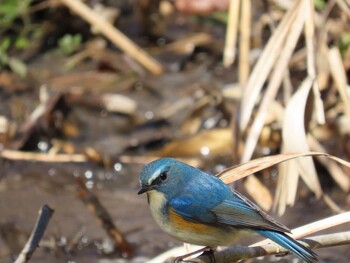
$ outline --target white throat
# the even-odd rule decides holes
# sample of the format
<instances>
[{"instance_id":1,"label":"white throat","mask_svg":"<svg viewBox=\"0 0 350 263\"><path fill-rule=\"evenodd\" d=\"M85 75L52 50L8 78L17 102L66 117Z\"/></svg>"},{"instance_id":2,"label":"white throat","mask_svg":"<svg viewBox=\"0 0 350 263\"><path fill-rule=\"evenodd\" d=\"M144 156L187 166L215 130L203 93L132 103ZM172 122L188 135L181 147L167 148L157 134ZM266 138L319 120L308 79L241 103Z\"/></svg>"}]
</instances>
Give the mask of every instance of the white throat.
<instances>
[{"instance_id":1,"label":"white throat","mask_svg":"<svg viewBox=\"0 0 350 263\"><path fill-rule=\"evenodd\" d=\"M166 221L166 215L163 214L163 210L166 204L166 198L164 194L155 190L152 190L147 193L148 195L149 202L150 208L152 215L156 222L160 225L163 230L167 232L168 229Z\"/></svg>"}]
</instances>

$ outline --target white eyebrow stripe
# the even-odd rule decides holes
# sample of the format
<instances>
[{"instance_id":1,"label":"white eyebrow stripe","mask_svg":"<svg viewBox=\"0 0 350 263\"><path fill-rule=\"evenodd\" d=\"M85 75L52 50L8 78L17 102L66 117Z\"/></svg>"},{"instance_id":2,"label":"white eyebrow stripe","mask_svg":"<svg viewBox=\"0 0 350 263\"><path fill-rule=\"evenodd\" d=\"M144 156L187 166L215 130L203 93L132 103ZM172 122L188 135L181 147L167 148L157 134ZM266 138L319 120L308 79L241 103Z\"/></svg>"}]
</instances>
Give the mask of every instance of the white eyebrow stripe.
<instances>
[{"instance_id":1,"label":"white eyebrow stripe","mask_svg":"<svg viewBox=\"0 0 350 263\"><path fill-rule=\"evenodd\" d=\"M154 180L159 176L162 169L157 169L149 178L147 182L148 185L151 185Z\"/></svg>"}]
</instances>

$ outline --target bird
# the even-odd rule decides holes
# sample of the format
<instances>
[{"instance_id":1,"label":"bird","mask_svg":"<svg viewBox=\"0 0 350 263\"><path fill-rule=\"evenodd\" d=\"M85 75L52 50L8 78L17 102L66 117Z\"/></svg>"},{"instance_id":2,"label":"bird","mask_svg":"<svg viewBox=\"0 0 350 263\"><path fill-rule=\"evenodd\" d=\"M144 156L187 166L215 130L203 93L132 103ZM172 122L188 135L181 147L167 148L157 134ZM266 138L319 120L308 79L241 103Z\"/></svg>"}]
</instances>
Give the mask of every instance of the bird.
<instances>
[{"instance_id":1,"label":"bird","mask_svg":"<svg viewBox=\"0 0 350 263\"><path fill-rule=\"evenodd\" d=\"M301 259L308 263L318 262L317 254L288 235L289 229L262 210L255 204L243 195L229 187L217 177L173 158L161 158L147 164L142 170L139 176L139 180L141 187L137 194L147 193L147 199L153 218L162 230L174 238L183 242L213 248L232 245L237 237L242 233L256 233L271 240L294 254Z\"/></svg>"}]
</instances>

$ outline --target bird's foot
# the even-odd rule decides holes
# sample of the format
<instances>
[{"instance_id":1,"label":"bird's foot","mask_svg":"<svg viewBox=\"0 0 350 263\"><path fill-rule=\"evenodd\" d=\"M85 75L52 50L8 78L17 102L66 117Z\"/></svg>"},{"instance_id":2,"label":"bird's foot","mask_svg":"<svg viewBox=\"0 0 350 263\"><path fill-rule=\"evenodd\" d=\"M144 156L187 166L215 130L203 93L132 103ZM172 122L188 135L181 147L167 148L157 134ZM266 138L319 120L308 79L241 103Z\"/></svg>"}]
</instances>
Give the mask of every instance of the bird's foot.
<instances>
[{"instance_id":1,"label":"bird's foot","mask_svg":"<svg viewBox=\"0 0 350 263\"><path fill-rule=\"evenodd\" d=\"M276 245L276 250L277 252L273 255L276 257L283 257L291 253L288 251L280 251L280 246Z\"/></svg>"},{"instance_id":2,"label":"bird's foot","mask_svg":"<svg viewBox=\"0 0 350 263\"><path fill-rule=\"evenodd\" d=\"M206 255L210 257L211 261L211 262L215 263L214 250L213 248L206 246L208 247L205 247L187 254L174 258L176 259L172 262L176 263L185 262L191 262L191 260L187 261L185 261L183 260L191 256L199 253L202 252L201 256L202 255Z\"/></svg>"}]
</instances>

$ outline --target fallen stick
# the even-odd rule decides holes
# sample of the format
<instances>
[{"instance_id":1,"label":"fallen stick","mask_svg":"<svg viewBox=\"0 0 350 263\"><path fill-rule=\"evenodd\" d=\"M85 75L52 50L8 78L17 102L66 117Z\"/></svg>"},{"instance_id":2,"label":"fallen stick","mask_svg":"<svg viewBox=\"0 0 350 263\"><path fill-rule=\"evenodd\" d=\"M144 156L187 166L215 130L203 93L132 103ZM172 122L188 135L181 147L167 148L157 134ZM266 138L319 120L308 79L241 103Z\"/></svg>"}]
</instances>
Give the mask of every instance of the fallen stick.
<instances>
[{"instance_id":1,"label":"fallen stick","mask_svg":"<svg viewBox=\"0 0 350 263\"><path fill-rule=\"evenodd\" d=\"M45 205L40 209L38 218L35 226L31 234L31 235L26 244L14 263L24 263L29 261L33 254L35 250L38 246L41 239L45 231L51 217L54 212L54 210L49 207L50 206Z\"/></svg>"},{"instance_id":2,"label":"fallen stick","mask_svg":"<svg viewBox=\"0 0 350 263\"><path fill-rule=\"evenodd\" d=\"M81 154L49 154L45 153L29 152L13 150L7 149L3 149L5 150L0 151L0 157L9 160L33 161L46 162L86 162L89 160L88 159L85 155Z\"/></svg>"}]
</instances>

